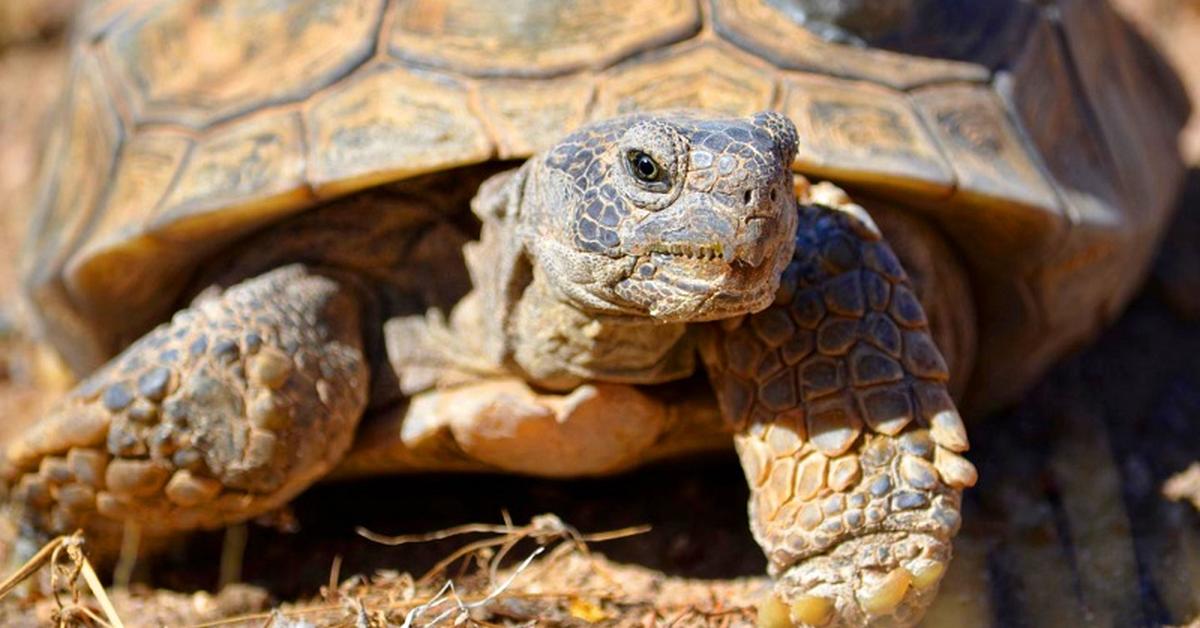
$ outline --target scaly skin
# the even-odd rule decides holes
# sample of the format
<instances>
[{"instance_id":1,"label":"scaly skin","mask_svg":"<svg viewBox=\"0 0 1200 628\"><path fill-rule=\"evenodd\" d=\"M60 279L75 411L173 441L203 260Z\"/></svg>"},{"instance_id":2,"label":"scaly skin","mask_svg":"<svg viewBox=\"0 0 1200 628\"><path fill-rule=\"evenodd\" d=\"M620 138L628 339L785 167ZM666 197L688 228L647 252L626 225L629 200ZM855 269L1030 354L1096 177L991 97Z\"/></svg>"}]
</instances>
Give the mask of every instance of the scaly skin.
<instances>
[{"instance_id":1,"label":"scaly skin","mask_svg":"<svg viewBox=\"0 0 1200 628\"><path fill-rule=\"evenodd\" d=\"M931 338L928 323L902 269L866 213L819 185L815 197L837 201L834 207L812 204L801 205L795 256L771 308L718 330L704 346L704 358L724 413L738 431L735 441L752 492L750 511L753 534L768 556L779 599L766 603L767 613L814 625L908 625L917 622L933 598L951 555L951 540L959 529L961 489L975 484L975 468L958 454L967 449L966 432L946 389L949 373Z\"/></svg>"},{"instance_id":2,"label":"scaly skin","mask_svg":"<svg viewBox=\"0 0 1200 628\"><path fill-rule=\"evenodd\" d=\"M473 287L445 324L437 317L399 316L385 325L387 356L401 389L432 425L440 413L465 454L500 468L565 475L603 472L632 464L659 439L676 433L664 419L640 421L664 409L625 385L665 383L689 376L702 357L751 484L752 530L770 560L778 597L764 606L764 617L809 624L906 625L917 621L937 590L959 523L960 490L974 481L963 427L945 386L950 376L907 277L868 216L830 185L808 189L799 208L790 171L798 136L788 119L770 112L736 120L679 112L616 118L583 128L515 172L499 175L483 185L472 206L484 222L480 241L464 247ZM158 534L219 525L253 516L281 503L332 468L348 447L367 401L370 377L362 339L378 336L359 315L370 269L342 266L337 273L295 263L212 292L137 342L82 384L57 411L7 449L3 473L28 537L83 527L103 544L131 517ZM465 384L474 403L429 403ZM529 467L534 438L558 459ZM560 396L525 397L525 383ZM628 412L623 422L603 422L604 410ZM512 438L475 438L501 425ZM597 446L594 455L570 455L583 441Z\"/></svg>"},{"instance_id":3,"label":"scaly skin","mask_svg":"<svg viewBox=\"0 0 1200 628\"><path fill-rule=\"evenodd\" d=\"M2 473L26 542L83 528L88 534L89 548L102 556L115 550L122 521L135 520L150 536L240 521L277 507L331 469L348 448L367 397L367 369L362 353L358 305L352 293L339 281L294 264L252 278L180 312L134 344L78 386L51 413L4 450Z\"/></svg>"},{"instance_id":4,"label":"scaly skin","mask_svg":"<svg viewBox=\"0 0 1200 628\"><path fill-rule=\"evenodd\" d=\"M951 540L959 528L961 488L975 483L975 469L959 454L968 448L965 430L946 387L950 373L931 336L928 321L903 269L864 210L831 185L804 190L806 204L797 210L788 171L795 132L784 118L761 114L749 120L709 120L684 114L619 119L584 129L518 171L485 184L474 205L484 224L481 242L466 251L476 287L447 328L434 330L424 349L391 355L401 378L439 361L468 370L483 362L553 390L568 391L589 381L656 383L688 375L698 345L753 489L750 507L753 532L771 561L778 598L764 605L764 616L798 623L840 625L908 625L916 622L932 600L951 555ZM624 160L631 150L653 153L670 185L641 185ZM551 400L526 399L529 423L550 412ZM492 424L494 403L479 403L478 424ZM479 339L457 358L454 337ZM496 460L498 466L520 470L520 460Z\"/></svg>"}]
</instances>

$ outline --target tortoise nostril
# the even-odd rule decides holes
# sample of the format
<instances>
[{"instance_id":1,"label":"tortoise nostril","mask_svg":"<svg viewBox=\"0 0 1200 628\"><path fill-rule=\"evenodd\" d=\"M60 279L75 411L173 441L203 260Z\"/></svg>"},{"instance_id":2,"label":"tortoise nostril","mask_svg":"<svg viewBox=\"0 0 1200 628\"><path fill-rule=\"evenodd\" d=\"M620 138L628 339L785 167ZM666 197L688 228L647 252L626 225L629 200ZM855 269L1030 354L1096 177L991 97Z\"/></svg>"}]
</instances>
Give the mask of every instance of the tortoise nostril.
<instances>
[{"instance_id":1,"label":"tortoise nostril","mask_svg":"<svg viewBox=\"0 0 1200 628\"><path fill-rule=\"evenodd\" d=\"M777 202L778 195L777 193L777 189L773 188L770 191L770 201L773 203Z\"/></svg>"},{"instance_id":2,"label":"tortoise nostril","mask_svg":"<svg viewBox=\"0 0 1200 628\"><path fill-rule=\"evenodd\" d=\"M748 205L752 202L753 198L753 189L747 189L743 195L743 202Z\"/></svg>"}]
</instances>

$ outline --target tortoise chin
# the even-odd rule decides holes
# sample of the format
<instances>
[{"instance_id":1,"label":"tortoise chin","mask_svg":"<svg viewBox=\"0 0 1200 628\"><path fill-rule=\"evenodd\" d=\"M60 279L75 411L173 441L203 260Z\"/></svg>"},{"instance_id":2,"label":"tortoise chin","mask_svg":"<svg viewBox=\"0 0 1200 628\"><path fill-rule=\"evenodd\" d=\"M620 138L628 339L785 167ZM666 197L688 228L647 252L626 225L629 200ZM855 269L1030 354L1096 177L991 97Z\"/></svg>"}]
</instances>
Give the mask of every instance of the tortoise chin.
<instances>
[{"instance_id":1,"label":"tortoise chin","mask_svg":"<svg viewBox=\"0 0 1200 628\"><path fill-rule=\"evenodd\" d=\"M738 292L723 290L710 290L705 292L681 290L676 284L661 280L653 280L646 282L630 281L631 285L621 284L617 291L631 300L638 299L637 292L654 296L643 305L648 316L662 323L701 322L725 319L756 312L766 308L771 304L777 282L754 287Z\"/></svg>"}]
</instances>

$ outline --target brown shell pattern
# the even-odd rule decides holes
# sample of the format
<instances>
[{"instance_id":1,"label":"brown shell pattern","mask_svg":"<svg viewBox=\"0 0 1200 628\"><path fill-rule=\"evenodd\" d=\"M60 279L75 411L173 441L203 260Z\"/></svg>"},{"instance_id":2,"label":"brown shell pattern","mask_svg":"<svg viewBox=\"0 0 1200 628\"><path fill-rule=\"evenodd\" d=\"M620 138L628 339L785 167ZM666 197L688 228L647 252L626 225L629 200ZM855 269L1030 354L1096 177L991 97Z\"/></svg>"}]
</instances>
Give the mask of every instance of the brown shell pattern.
<instances>
[{"instance_id":1,"label":"brown shell pattern","mask_svg":"<svg viewBox=\"0 0 1200 628\"><path fill-rule=\"evenodd\" d=\"M1144 52L1109 7L1085 0L1058 0L1061 22L1041 13L1000 68L831 43L812 34L768 0L573 1L523 0L496 4L451 0L149 1L107 0L87 9L51 152L26 265L28 283L52 338L80 370L93 369L117 342L165 316L180 281L213 251L254 229L329 198L412 175L494 159L528 157L583 122L633 110L690 106L738 114L773 108L787 113L801 131L796 171L847 186L858 198L885 197L926 213L950 235L981 280L985 320L993 302L1019 303L998 322L984 322L982 354L998 356L995 369L1053 354L1094 327L1102 309L1118 307L1144 267L1181 167L1167 152L1183 107L1154 88ZM1116 276L1122 295L1106 296L1110 284L1088 279L1102 270ZM1099 38L1113 46L1087 46Z\"/></svg>"}]
</instances>

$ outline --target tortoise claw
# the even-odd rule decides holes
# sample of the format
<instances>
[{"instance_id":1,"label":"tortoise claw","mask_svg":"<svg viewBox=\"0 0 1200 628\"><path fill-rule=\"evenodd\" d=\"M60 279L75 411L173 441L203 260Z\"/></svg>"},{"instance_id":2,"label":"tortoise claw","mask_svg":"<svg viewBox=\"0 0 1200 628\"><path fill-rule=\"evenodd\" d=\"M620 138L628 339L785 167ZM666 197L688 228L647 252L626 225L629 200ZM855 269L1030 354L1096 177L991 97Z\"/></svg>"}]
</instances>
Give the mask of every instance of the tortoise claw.
<instances>
[{"instance_id":1,"label":"tortoise claw","mask_svg":"<svg viewBox=\"0 0 1200 628\"><path fill-rule=\"evenodd\" d=\"M832 628L844 626L910 626L920 619L935 597L950 557L950 543L935 536L881 533L856 538L842 543L833 552L812 557L788 568L778 579L768 598L760 605L759 626L818 626Z\"/></svg>"}]
</instances>

